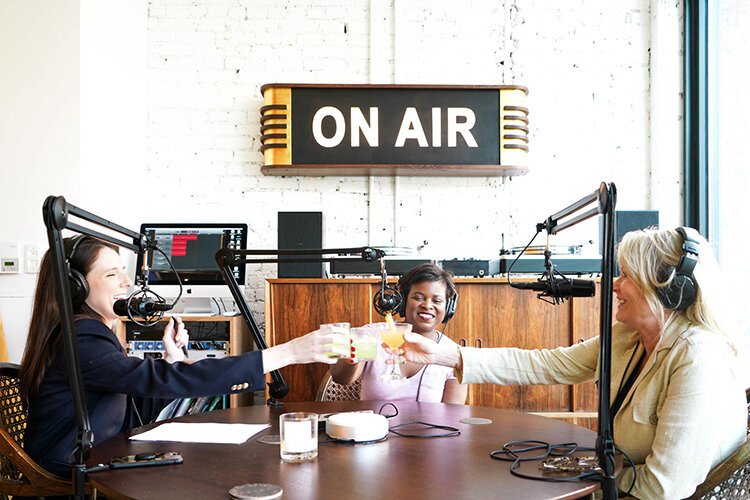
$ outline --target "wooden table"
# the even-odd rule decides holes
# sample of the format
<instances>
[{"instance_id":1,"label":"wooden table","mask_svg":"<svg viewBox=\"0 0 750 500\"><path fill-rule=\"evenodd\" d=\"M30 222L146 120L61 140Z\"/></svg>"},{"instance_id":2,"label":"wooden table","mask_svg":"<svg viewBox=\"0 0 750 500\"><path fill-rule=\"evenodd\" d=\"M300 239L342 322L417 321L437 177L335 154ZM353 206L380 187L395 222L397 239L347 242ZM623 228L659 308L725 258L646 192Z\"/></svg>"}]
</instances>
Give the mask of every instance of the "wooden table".
<instances>
[{"instance_id":1,"label":"wooden table","mask_svg":"<svg viewBox=\"0 0 750 500\"><path fill-rule=\"evenodd\" d=\"M185 422L272 423L272 427L240 445L129 441L128 436L154 426L150 425L121 434L93 448L88 464L107 463L114 456L151 451L179 451L184 459L184 464L113 470L89 474L89 479L98 490L109 498L138 498L224 499L232 486L248 483L271 483L280 485L288 499L410 499L465 498L562 499L579 498L599 489L599 483L591 481L545 482L514 477L510 473L510 463L491 459L489 454L507 442L517 440L538 440L554 443L576 442L583 446L594 446L596 435L592 431L557 420L508 410L436 403L396 402L400 414L389 421L389 426L413 420L456 427L462 432L458 437L423 439L389 435L387 441L371 444L323 442L328 437L321 431L318 458L308 463L285 463L279 459L279 446L257 442L258 437L278 433L278 415L293 411L313 411L321 414L362 409L378 410L383 402L363 401L286 403L281 409L264 406L243 407L185 417L177 420ZM480 417L492 420L492 424L482 425L460 423L463 417ZM522 469L525 473L539 475L538 462L526 462Z\"/></svg>"}]
</instances>

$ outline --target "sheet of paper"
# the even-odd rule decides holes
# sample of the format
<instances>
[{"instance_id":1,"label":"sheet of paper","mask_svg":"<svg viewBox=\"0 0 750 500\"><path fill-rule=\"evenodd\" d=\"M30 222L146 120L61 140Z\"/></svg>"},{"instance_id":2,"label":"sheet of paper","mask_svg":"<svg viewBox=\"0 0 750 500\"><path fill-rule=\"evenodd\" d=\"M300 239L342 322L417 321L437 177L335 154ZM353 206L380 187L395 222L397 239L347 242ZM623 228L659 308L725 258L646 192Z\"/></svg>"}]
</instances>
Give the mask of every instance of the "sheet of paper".
<instances>
[{"instance_id":1,"label":"sheet of paper","mask_svg":"<svg viewBox=\"0 0 750 500\"><path fill-rule=\"evenodd\" d=\"M163 441L205 443L236 444L243 443L256 434L268 428L271 424L237 424L215 423L188 423L170 422L158 426L145 432L130 437L131 440L148 441Z\"/></svg>"}]
</instances>

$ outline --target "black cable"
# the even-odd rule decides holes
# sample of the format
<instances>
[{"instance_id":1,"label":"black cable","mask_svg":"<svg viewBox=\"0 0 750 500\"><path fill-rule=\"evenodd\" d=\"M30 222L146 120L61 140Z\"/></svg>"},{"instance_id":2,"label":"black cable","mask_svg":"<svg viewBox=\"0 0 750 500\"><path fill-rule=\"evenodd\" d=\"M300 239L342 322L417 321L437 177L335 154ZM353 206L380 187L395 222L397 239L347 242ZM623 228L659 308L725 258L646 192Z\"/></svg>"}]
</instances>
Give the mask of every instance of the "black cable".
<instances>
[{"instance_id":1,"label":"black cable","mask_svg":"<svg viewBox=\"0 0 750 500\"><path fill-rule=\"evenodd\" d=\"M389 428L389 432L402 437L427 438L438 438L459 436L461 432L458 428L445 425L433 424L420 421L410 421L408 422L402 423ZM409 426L412 425L419 425L424 426L425 429L439 429L447 431L447 432L439 434L430 434L408 433L397 430L403 427Z\"/></svg>"},{"instance_id":2,"label":"black cable","mask_svg":"<svg viewBox=\"0 0 750 500\"><path fill-rule=\"evenodd\" d=\"M408 422L399 424L389 428L389 432L404 437L427 438L451 437L460 435L460 430L454 427L443 425L427 423L419 421L410 421ZM447 432L440 434L435 434L427 435L423 434L405 433L406 432L395 430L410 425L421 425L427 428L447 430ZM378 409L378 414L384 416L388 419L396 417L399 413L397 406L391 402L386 402ZM383 409L388 406L392 407L396 412L390 415L385 415L382 413Z\"/></svg>"},{"instance_id":3,"label":"black cable","mask_svg":"<svg viewBox=\"0 0 750 500\"><path fill-rule=\"evenodd\" d=\"M512 286L511 277L511 272L513 267L516 263L518 259L522 256L540 233L541 233L541 229L537 229L537 231L535 234L527 244L518 254L509 267L507 273L507 280L508 284Z\"/></svg>"},{"instance_id":4,"label":"black cable","mask_svg":"<svg viewBox=\"0 0 750 500\"><path fill-rule=\"evenodd\" d=\"M510 469L511 475L527 479L552 482L569 482L583 479L601 481L605 479L601 474L601 470L599 466L592 467L590 472L564 478L532 476L521 473L516 470L522 462L543 460L550 457L567 457L577 451L596 451L596 448L578 446L577 443L571 443L551 444L546 442L534 440L525 440L521 441L513 441L503 444L501 449L490 452L491 458L503 461L513 461ZM623 455L623 460L633 469L633 479L629 488L625 495L629 495L635 485L637 473L636 465L625 452L618 448L614 449ZM520 454L543 449L545 452L525 457ZM562 469L557 472L567 472Z\"/></svg>"},{"instance_id":5,"label":"black cable","mask_svg":"<svg viewBox=\"0 0 750 500\"><path fill-rule=\"evenodd\" d=\"M417 402L419 402L419 398L421 391L421 387L424 375L425 375L426 371L429 366L428 364L425 364L421 370L420 369L421 372L418 384L418 388L415 400ZM441 340L444 334L440 332L438 332L438 337L436 343L437 344L439 344L440 340Z\"/></svg>"},{"instance_id":6,"label":"black cable","mask_svg":"<svg viewBox=\"0 0 750 500\"><path fill-rule=\"evenodd\" d=\"M398 409L395 404L394 404L390 402L386 402L379 408L378 413L379 415L383 415L384 416L388 419L396 417L399 413ZM386 406L390 406L394 409L395 413L391 415L384 415L382 412L383 410Z\"/></svg>"},{"instance_id":7,"label":"black cable","mask_svg":"<svg viewBox=\"0 0 750 500\"><path fill-rule=\"evenodd\" d=\"M534 480L554 482L568 482L592 478L590 477L599 475L598 467L593 471L566 478L531 476L518 472L517 469L523 461L536 461L551 457L565 457L569 456L576 451L596 451L595 448L584 447L580 447L575 443L571 443L551 444L546 442L533 440L527 441L513 441L503 444L501 449L490 452L491 458L504 461L512 461L510 472L513 476ZM525 457L519 454L539 450L544 450L543 453ZM522 446L519 448L513 448L517 446Z\"/></svg>"}]
</instances>

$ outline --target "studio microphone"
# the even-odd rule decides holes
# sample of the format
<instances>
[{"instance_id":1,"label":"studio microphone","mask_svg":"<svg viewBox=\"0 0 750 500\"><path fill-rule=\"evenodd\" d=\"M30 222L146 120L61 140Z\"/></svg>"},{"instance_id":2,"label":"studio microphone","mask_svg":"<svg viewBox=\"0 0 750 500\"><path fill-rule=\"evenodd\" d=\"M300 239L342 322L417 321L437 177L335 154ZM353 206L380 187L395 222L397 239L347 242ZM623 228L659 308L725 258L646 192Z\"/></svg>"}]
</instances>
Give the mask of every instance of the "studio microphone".
<instances>
[{"instance_id":1,"label":"studio microphone","mask_svg":"<svg viewBox=\"0 0 750 500\"><path fill-rule=\"evenodd\" d=\"M595 284L593 280L576 279L572 279L565 277L553 277L551 279L528 283L512 283L512 288L531 290L542 292L539 296L551 297L559 303L559 300L574 297L593 297L595 294Z\"/></svg>"},{"instance_id":2,"label":"studio microphone","mask_svg":"<svg viewBox=\"0 0 750 500\"><path fill-rule=\"evenodd\" d=\"M114 313L120 316L129 316L136 315L145 318L147 318L159 313L171 310L173 305L168 303L160 302L148 297L134 298L128 299L119 299L115 301L113 307Z\"/></svg>"},{"instance_id":3,"label":"studio microphone","mask_svg":"<svg viewBox=\"0 0 750 500\"><path fill-rule=\"evenodd\" d=\"M401 294L396 290L388 286L386 286L377 291L373 299L373 305L375 309L379 314L384 316L389 313L393 313L398 310L403 300Z\"/></svg>"}]
</instances>

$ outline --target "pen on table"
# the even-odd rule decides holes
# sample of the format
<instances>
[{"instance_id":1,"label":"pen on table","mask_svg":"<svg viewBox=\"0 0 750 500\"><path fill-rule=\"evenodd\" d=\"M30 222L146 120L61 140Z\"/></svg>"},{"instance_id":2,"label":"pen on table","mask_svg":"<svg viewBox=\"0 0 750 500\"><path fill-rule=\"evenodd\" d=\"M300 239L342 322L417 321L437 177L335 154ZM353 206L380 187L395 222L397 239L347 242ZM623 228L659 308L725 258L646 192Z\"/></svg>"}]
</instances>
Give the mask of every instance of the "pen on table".
<instances>
[{"instance_id":1,"label":"pen on table","mask_svg":"<svg viewBox=\"0 0 750 500\"><path fill-rule=\"evenodd\" d=\"M174 328L175 336L176 336L178 328L177 316L173 316L174 324ZM188 350L187 345L182 345L182 350L184 354L186 359L189 358Z\"/></svg>"}]
</instances>

